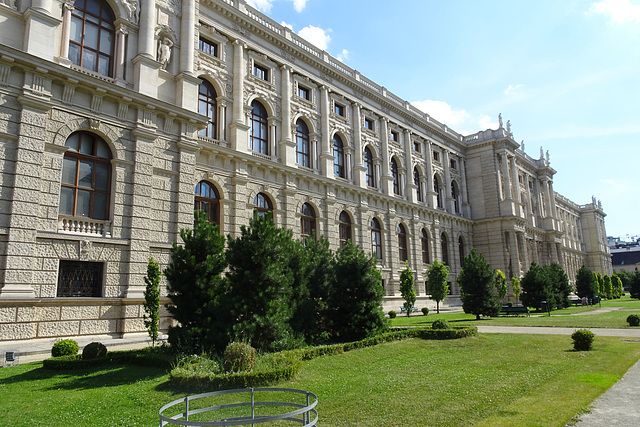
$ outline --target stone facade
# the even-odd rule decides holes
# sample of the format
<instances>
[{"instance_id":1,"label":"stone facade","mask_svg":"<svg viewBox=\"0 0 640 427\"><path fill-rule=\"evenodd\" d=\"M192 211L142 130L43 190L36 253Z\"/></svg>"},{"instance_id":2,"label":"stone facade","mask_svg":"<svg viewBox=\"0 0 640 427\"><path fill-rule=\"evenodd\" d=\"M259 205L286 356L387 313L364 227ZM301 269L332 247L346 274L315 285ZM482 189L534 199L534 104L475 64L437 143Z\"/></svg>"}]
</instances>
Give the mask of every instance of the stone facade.
<instances>
[{"instance_id":1,"label":"stone facade","mask_svg":"<svg viewBox=\"0 0 640 427\"><path fill-rule=\"evenodd\" d=\"M385 310L400 305L398 276L406 260L417 275L418 305L428 305L423 274L433 259L446 260L451 268L452 295L446 303L456 305L461 258L476 246L493 266L512 276L522 276L531 262L562 264L572 280L581 264L607 274L611 272L602 207L595 201L582 207L553 192L553 171L547 158L531 159L515 141L508 127L462 136L245 4L243 0L84 0L29 0L0 3L0 161L0 341L85 335L144 335L141 307L148 256L167 266L171 244L179 239L179 229L193 225L194 194L203 182L214 197L206 200L223 233L235 236L251 216L259 198L273 211L276 223L302 234L305 226L328 238L334 250L346 236L362 247L379 251L379 265L384 276ZM163 312L163 329L172 322Z\"/></svg>"}]
</instances>

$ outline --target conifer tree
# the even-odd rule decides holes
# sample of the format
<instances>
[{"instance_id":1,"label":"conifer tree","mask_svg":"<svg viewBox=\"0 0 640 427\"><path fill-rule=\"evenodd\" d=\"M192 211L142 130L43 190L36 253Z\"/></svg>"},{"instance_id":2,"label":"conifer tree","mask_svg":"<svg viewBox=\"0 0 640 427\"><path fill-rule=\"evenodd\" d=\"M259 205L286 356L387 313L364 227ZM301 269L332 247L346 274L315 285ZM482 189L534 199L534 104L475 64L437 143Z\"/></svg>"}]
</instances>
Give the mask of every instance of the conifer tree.
<instances>
[{"instance_id":1,"label":"conifer tree","mask_svg":"<svg viewBox=\"0 0 640 427\"><path fill-rule=\"evenodd\" d=\"M408 261L405 261L405 267L401 273L400 280L400 290L402 297L404 301L404 306L408 316L410 316L416 301L416 293L414 287L415 282L412 270L408 265Z\"/></svg>"},{"instance_id":2,"label":"conifer tree","mask_svg":"<svg viewBox=\"0 0 640 427\"><path fill-rule=\"evenodd\" d=\"M543 267L543 270L548 277L552 287L554 306L557 309L570 307L570 301L569 296L573 291L566 273L558 263L554 263Z\"/></svg>"},{"instance_id":3,"label":"conifer tree","mask_svg":"<svg viewBox=\"0 0 640 427\"><path fill-rule=\"evenodd\" d=\"M481 315L488 316L498 316L500 309L500 304L494 294L495 272L485 260L482 254L479 254L475 248L463 260L462 267L457 280L460 285L461 298L464 312L475 315L478 321Z\"/></svg>"},{"instance_id":4,"label":"conifer tree","mask_svg":"<svg viewBox=\"0 0 640 427\"><path fill-rule=\"evenodd\" d=\"M532 262L529 269L521 280L522 294L521 298L524 306L540 309L542 301L546 301L549 307L556 307L556 303L553 286L549 276L543 267L534 262Z\"/></svg>"},{"instance_id":5,"label":"conifer tree","mask_svg":"<svg viewBox=\"0 0 640 427\"><path fill-rule=\"evenodd\" d=\"M152 344L154 347L158 338L159 328L160 286L161 271L157 262L151 257L149 257L147 269L147 274L144 279L146 285L144 293L145 301L143 305L145 311L144 320L144 324L148 331L149 335L152 340Z\"/></svg>"},{"instance_id":6,"label":"conifer tree","mask_svg":"<svg viewBox=\"0 0 640 427\"><path fill-rule=\"evenodd\" d=\"M577 295L581 298L585 298L592 299L596 296L597 292L597 284L594 275L585 265L581 266L576 275L576 291Z\"/></svg>"}]
</instances>

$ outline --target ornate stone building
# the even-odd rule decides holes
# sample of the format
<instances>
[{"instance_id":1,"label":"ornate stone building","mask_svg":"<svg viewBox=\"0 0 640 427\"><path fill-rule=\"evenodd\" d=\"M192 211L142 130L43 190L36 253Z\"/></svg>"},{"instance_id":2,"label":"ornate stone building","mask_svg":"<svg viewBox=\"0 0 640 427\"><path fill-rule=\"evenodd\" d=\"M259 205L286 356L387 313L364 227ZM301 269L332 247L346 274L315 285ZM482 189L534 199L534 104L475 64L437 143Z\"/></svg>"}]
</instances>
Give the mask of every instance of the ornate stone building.
<instances>
[{"instance_id":1,"label":"ornate stone building","mask_svg":"<svg viewBox=\"0 0 640 427\"><path fill-rule=\"evenodd\" d=\"M462 258L474 246L493 264L511 276L522 276L532 260L544 264L559 261L572 279L581 264L605 273L611 272L602 207L595 201L582 207L553 192L553 171L547 158L531 159L514 140L508 125L464 137L238 0L1 0L0 5L0 207L0 340L47 339L64 336L144 334L141 305L147 261L150 255L165 266L180 229L192 226L194 206L206 210L210 221L219 224L223 233L234 236L256 208L273 211L276 224L291 228L300 235L325 235L335 250L348 239L376 254L384 279L386 309L400 305L398 278L406 260L417 275L418 305L427 305L423 272L435 258L451 266L452 305L459 291L456 281Z\"/></svg>"}]
</instances>

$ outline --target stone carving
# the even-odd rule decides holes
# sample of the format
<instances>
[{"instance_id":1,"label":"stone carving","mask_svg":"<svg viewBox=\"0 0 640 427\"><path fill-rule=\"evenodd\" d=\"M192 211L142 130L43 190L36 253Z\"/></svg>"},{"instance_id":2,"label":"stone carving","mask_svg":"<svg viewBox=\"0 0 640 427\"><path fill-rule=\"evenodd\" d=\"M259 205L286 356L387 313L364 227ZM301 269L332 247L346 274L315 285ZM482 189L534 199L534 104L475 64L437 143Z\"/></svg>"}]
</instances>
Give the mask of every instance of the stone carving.
<instances>
[{"instance_id":1,"label":"stone carving","mask_svg":"<svg viewBox=\"0 0 640 427\"><path fill-rule=\"evenodd\" d=\"M503 126L502 116L500 112L498 116L499 122L499 129L504 127Z\"/></svg>"},{"instance_id":2,"label":"stone carving","mask_svg":"<svg viewBox=\"0 0 640 427\"><path fill-rule=\"evenodd\" d=\"M140 15L140 5L139 0L123 0L123 5L127 10L129 19L132 23L137 24L139 23Z\"/></svg>"},{"instance_id":3,"label":"stone carving","mask_svg":"<svg viewBox=\"0 0 640 427\"><path fill-rule=\"evenodd\" d=\"M525 144L524 140L522 140L521 145L521 149L524 153L525 149Z\"/></svg>"},{"instance_id":4,"label":"stone carving","mask_svg":"<svg viewBox=\"0 0 640 427\"><path fill-rule=\"evenodd\" d=\"M548 162L550 161L550 157L548 149L546 152L546 161Z\"/></svg>"},{"instance_id":5,"label":"stone carving","mask_svg":"<svg viewBox=\"0 0 640 427\"><path fill-rule=\"evenodd\" d=\"M174 44L168 37L163 37L158 40L157 61L161 63L161 67L163 70L166 69L167 65L170 61L172 48Z\"/></svg>"},{"instance_id":6,"label":"stone carving","mask_svg":"<svg viewBox=\"0 0 640 427\"><path fill-rule=\"evenodd\" d=\"M510 120L507 120L507 125L506 130L509 135L512 135L511 126Z\"/></svg>"}]
</instances>

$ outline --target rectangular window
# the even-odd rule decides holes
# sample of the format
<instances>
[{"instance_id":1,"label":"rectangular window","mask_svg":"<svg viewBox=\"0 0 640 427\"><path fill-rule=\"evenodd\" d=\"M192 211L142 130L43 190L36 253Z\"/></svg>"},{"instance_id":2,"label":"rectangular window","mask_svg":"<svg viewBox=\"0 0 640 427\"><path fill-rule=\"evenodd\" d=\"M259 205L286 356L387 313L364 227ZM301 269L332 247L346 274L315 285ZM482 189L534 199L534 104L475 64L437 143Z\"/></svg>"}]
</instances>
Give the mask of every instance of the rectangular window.
<instances>
[{"instance_id":1,"label":"rectangular window","mask_svg":"<svg viewBox=\"0 0 640 427\"><path fill-rule=\"evenodd\" d=\"M391 131L391 140L395 142L398 142L399 140L399 133L394 131Z\"/></svg>"},{"instance_id":2,"label":"rectangular window","mask_svg":"<svg viewBox=\"0 0 640 427\"><path fill-rule=\"evenodd\" d=\"M218 44L203 38L199 38L199 50L205 53L213 56L218 57Z\"/></svg>"},{"instance_id":3,"label":"rectangular window","mask_svg":"<svg viewBox=\"0 0 640 427\"><path fill-rule=\"evenodd\" d=\"M421 152L421 145L419 141L414 141L413 143L413 147L414 151L419 152L417 153Z\"/></svg>"},{"instance_id":4,"label":"rectangular window","mask_svg":"<svg viewBox=\"0 0 640 427\"><path fill-rule=\"evenodd\" d=\"M335 104L335 114L344 117L345 115L345 108L343 105L336 103Z\"/></svg>"},{"instance_id":5,"label":"rectangular window","mask_svg":"<svg viewBox=\"0 0 640 427\"><path fill-rule=\"evenodd\" d=\"M92 262L60 260L58 278L57 297L101 297L103 285L103 263Z\"/></svg>"},{"instance_id":6,"label":"rectangular window","mask_svg":"<svg viewBox=\"0 0 640 427\"><path fill-rule=\"evenodd\" d=\"M267 81L269 80L268 75L268 69L264 67L257 64L254 64L253 71L254 76L255 76L260 79Z\"/></svg>"},{"instance_id":7,"label":"rectangular window","mask_svg":"<svg viewBox=\"0 0 640 427\"><path fill-rule=\"evenodd\" d=\"M439 161L439 153L435 151L433 153L433 160L438 161Z\"/></svg>"},{"instance_id":8,"label":"rectangular window","mask_svg":"<svg viewBox=\"0 0 640 427\"><path fill-rule=\"evenodd\" d=\"M367 118L366 117L364 121L365 127L365 128L373 131L374 129L374 123L372 119Z\"/></svg>"},{"instance_id":9,"label":"rectangular window","mask_svg":"<svg viewBox=\"0 0 640 427\"><path fill-rule=\"evenodd\" d=\"M457 169L457 164L456 160L452 159L450 161L450 168L453 169Z\"/></svg>"},{"instance_id":10,"label":"rectangular window","mask_svg":"<svg viewBox=\"0 0 640 427\"><path fill-rule=\"evenodd\" d=\"M298 86L298 96L301 98L308 100L310 100L310 90L302 86Z\"/></svg>"}]
</instances>

